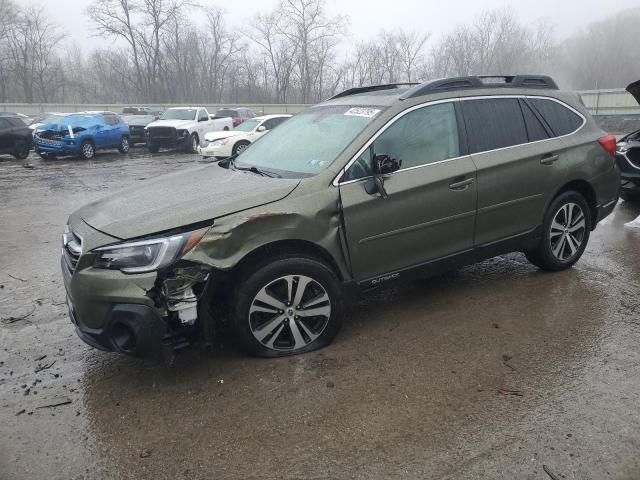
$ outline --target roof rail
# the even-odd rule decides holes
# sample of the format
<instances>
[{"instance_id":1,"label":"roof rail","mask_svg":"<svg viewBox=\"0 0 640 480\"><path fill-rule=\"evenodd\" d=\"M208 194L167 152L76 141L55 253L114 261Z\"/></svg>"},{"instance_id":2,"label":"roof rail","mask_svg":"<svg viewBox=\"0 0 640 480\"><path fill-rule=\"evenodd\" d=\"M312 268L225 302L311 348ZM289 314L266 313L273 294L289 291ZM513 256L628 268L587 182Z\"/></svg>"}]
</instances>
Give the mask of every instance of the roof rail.
<instances>
[{"instance_id":1,"label":"roof rail","mask_svg":"<svg viewBox=\"0 0 640 480\"><path fill-rule=\"evenodd\" d=\"M392 83L390 84L374 85L368 86L356 87L348 89L335 95L328 100L331 100L361 93L371 92L383 90L392 89L404 86L417 86L421 84L415 83Z\"/></svg>"},{"instance_id":2,"label":"roof rail","mask_svg":"<svg viewBox=\"0 0 640 480\"><path fill-rule=\"evenodd\" d=\"M542 75L529 75L493 76L486 75L482 76L469 76L432 80L416 86L403 94L399 99L403 100L433 93L463 89L500 88L518 88L549 89L558 90L559 88L555 81L551 77Z\"/></svg>"}]
</instances>

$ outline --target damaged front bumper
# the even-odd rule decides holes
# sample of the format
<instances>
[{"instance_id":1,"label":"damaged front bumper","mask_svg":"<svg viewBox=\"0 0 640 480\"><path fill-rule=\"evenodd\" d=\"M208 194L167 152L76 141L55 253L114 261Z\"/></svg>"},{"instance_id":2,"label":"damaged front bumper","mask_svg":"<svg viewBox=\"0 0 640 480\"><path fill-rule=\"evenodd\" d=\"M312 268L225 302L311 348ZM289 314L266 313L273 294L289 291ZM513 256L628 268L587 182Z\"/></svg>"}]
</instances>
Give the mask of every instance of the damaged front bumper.
<instances>
[{"instance_id":1,"label":"damaged front bumper","mask_svg":"<svg viewBox=\"0 0 640 480\"><path fill-rule=\"evenodd\" d=\"M82 243L89 227L85 223L83 232L66 233L63 241L61 265L70 317L80 338L89 345L102 350L124 353L139 357L159 360L169 358L175 351L191 345L203 330L202 322L211 323L202 312L210 311L199 307L199 303L210 276L210 267L180 261L162 271L137 274L126 274L118 270L109 270L94 267L95 253L83 251Z\"/></svg>"}]
</instances>

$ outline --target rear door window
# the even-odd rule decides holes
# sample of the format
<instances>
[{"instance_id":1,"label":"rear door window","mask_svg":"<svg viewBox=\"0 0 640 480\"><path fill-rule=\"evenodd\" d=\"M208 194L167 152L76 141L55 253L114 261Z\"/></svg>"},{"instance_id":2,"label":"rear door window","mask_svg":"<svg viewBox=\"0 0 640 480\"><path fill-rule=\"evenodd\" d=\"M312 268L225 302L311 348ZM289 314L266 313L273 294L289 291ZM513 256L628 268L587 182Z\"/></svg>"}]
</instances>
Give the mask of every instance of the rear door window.
<instances>
[{"instance_id":1,"label":"rear door window","mask_svg":"<svg viewBox=\"0 0 640 480\"><path fill-rule=\"evenodd\" d=\"M517 98L488 98L462 101L470 153L478 153L528 143L528 137L524 117Z\"/></svg>"},{"instance_id":2,"label":"rear door window","mask_svg":"<svg viewBox=\"0 0 640 480\"><path fill-rule=\"evenodd\" d=\"M6 129L10 127L10 126L7 120L3 118L0 118L0 129Z\"/></svg>"},{"instance_id":3,"label":"rear door window","mask_svg":"<svg viewBox=\"0 0 640 480\"><path fill-rule=\"evenodd\" d=\"M551 99L533 98L529 98L529 100L535 109L536 109L549 125L555 136L563 136L574 132L582 125L583 121L581 117L563 105Z\"/></svg>"}]
</instances>

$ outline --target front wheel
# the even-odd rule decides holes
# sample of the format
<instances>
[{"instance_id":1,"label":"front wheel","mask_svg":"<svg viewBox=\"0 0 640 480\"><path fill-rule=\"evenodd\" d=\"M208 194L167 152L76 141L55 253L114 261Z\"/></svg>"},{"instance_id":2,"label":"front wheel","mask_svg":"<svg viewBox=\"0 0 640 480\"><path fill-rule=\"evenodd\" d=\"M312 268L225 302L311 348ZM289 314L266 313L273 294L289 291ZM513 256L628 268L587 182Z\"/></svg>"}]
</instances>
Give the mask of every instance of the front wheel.
<instances>
[{"instance_id":1,"label":"front wheel","mask_svg":"<svg viewBox=\"0 0 640 480\"><path fill-rule=\"evenodd\" d=\"M314 259L302 257L284 257L260 268L253 273L245 277L237 291L232 316L236 337L242 348L251 354L264 357L275 357L299 354L319 349L329 344L340 330L343 315L340 282L332 270L322 263Z\"/></svg>"},{"instance_id":2,"label":"front wheel","mask_svg":"<svg viewBox=\"0 0 640 480\"><path fill-rule=\"evenodd\" d=\"M30 151L29 145L25 142L19 142L15 144L14 152L11 154L17 159L22 160L26 159L29 155L29 151Z\"/></svg>"},{"instance_id":3,"label":"front wheel","mask_svg":"<svg viewBox=\"0 0 640 480\"><path fill-rule=\"evenodd\" d=\"M94 157L95 153L95 148L92 142L87 140L86 140L81 144L80 153L81 157L86 160L92 159Z\"/></svg>"},{"instance_id":4,"label":"front wheel","mask_svg":"<svg viewBox=\"0 0 640 480\"><path fill-rule=\"evenodd\" d=\"M579 192L570 191L561 194L552 202L545 215L543 226L543 237L539 245L535 249L524 251L529 261L543 270L550 271L559 271L567 269L574 265L580 258L586 248L589 238L592 224L590 209L585 199Z\"/></svg>"},{"instance_id":5,"label":"front wheel","mask_svg":"<svg viewBox=\"0 0 640 480\"><path fill-rule=\"evenodd\" d=\"M199 139L197 134L193 133L190 138L190 140L187 148L187 152L193 154L194 154L198 153Z\"/></svg>"},{"instance_id":6,"label":"front wheel","mask_svg":"<svg viewBox=\"0 0 640 480\"><path fill-rule=\"evenodd\" d=\"M120 146L119 144L118 151L122 154L126 154L128 153L130 149L130 145L128 137L123 136L121 139Z\"/></svg>"},{"instance_id":7,"label":"front wheel","mask_svg":"<svg viewBox=\"0 0 640 480\"><path fill-rule=\"evenodd\" d=\"M238 155L242 153L250 144L250 142L246 141L238 141L234 146L232 150L232 155Z\"/></svg>"}]
</instances>

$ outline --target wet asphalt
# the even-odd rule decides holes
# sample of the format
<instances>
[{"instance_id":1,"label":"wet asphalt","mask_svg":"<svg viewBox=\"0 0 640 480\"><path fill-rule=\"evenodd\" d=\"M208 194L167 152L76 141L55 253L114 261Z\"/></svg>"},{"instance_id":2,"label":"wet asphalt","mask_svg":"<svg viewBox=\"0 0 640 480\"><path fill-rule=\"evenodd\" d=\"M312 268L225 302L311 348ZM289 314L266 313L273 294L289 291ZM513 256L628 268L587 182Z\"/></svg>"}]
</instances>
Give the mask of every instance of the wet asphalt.
<instances>
[{"instance_id":1,"label":"wet asphalt","mask_svg":"<svg viewBox=\"0 0 640 480\"><path fill-rule=\"evenodd\" d=\"M354 300L338 339L326 349L299 357L269 360L246 357L225 338L213 353L192 350L180 355L172 368L91 349L77 338L68 319L59 267L60 237L67 215L82 205L126 185L142 184L148 178L198 163L198 157L180 154L148 155L140 148L126 157L106 152L87 162L72 158L45 162L32 156L26 163L0 156L0 479L299 479L351 478L360 479L640 479L640 230L623 226L640 215L640 206L621 202L593 234L583 259L570 271L550 275L535 270L521 254L506 255L432 279L372 292Z\"/></svg>"}]
</instances>

